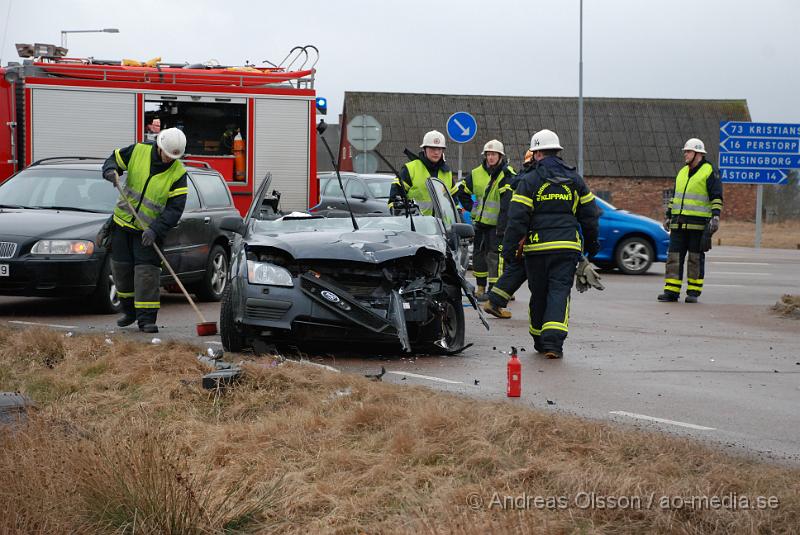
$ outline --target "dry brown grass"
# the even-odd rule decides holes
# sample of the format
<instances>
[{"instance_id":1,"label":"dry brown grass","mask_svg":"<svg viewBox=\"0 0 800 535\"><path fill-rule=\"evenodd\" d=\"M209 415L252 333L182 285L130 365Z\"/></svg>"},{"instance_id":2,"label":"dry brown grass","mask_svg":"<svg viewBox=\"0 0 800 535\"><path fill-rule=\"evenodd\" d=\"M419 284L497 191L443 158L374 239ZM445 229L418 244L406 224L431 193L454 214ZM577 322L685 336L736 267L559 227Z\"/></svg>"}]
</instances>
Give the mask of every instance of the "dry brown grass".
<instances>
[{"instance_id":1,"label":"dry brown grass","mask_svg":"<svg viewBox=\"0 0 800 535\"><path fill-rule=\"evenodd\" d=\"M767 248L800 249L800 221L786 221L786 222L763 224L761 246ZM725 220L721 222L719 231L713 236L713 245L753 247L755 242L755 222Z\"/></svg>"},{"instance_id":2,"label":"dry brown grass","mask_svg":"<svg viewBox=\"0 0 800 535\"><path fill-rule=\"evenodd\" d=\"M43 331L0 331L0 389L25 391L39 402L40 409L25 428L0 434L0 533L463 533L793 533L800 524L800 471L731 457L683 439L643 433L562 415L532 411L507 403L477 401L417 387L401 387L299 365L270 366L269 358L248 363L244 382L225 394L201 390L199 378L206 371L196 360L197 349L185 344L141 345L119 338L110 346L94 336L69 338ZM659 508L660 496L730 496L776 496L778 508L762 510ZM580 508L575 502L582 492L604 497L642 496L640 508ZM505 496L565 498L567 507L515 509L491 504ZM484 503L473 511L467 503L478 498ZM61 355L50 367L46 356Z\"/></svg>"}]
</instances>

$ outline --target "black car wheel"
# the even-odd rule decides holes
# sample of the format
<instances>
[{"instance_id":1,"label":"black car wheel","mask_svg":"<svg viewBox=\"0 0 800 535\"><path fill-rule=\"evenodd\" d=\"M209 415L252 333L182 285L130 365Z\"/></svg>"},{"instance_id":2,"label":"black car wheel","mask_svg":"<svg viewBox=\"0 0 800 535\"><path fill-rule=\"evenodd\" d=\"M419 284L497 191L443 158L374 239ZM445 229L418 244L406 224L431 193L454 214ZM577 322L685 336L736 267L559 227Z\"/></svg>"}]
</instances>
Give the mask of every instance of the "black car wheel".
<instances>
[{"instance_id":1,"label":"black car wheel","mask_svg":"<svg viewBox=\"0 0 800 535\"><path fill-rule=\"evenodd\" d=\"M615 259L617 267L625 274L636 275L645 274L653 263L654 255L653 247L644 237L629 237L621 241L618 245L615 252Z\"/></svg>"},{"instance_id":2,"label":"black car wheel","mask_svg":"<svg viewBox=\"0 0 800 535\"><path fill-rule=\"evenodd\" d=\"M435 342L430 344L427 349L433 353L448 352L460 349L464 346L465 334L465 320L464 311L460 296L449 298L444 304L441 317L437 326L437 332L440 339ZM437 342L443 341L446 347L443 347Z\"/></svg>"},{"instance_id":3,"label":"black car wheel","mask_svg":"<svg viewBox=\"0 0 800 535\"><path fill-rule=\"evenodd\" d=\"M220 311L220 336L224 351L236 352L240 352L247 347L245 337L241 330L237 327L234 320L235 316L235 304L232 297L230 285L227 285L223 293Z\"/></svg>"},{"instance_id":4,"label":"black car wheel","mask_svg":"<svg viewBox=\"0 0 800 535\"><path fill-rule=\"evenodd\" d=\"M197 288L197 295L200 301L220 301L226 288L227 283L228 261L228 257L224 248L219 245L214 245L211 249L207 263L206 271L203 279Z\"/></svg>"},{"instance_id":5,"label":"black car wheel","mask_svg":"<svg viewBox=\"0 0 800 535\"><path fill-rule=\"evenodd\" d=\"M106 314L118 313L121 309L121 304L117 293L110 266L110 258L107 258L104 263L100 275L97 286L95 290L90 297L92 309L97 313Z\"/></svg>"}]
</instances>

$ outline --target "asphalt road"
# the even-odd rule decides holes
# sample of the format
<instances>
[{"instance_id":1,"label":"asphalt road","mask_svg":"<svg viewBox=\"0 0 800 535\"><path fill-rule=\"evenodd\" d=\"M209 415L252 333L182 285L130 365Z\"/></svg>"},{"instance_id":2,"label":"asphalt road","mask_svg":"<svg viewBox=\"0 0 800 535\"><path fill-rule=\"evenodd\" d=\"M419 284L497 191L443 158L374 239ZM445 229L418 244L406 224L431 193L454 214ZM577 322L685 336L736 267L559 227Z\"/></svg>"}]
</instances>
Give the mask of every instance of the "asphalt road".
<instances>
[{"instance_id":1,"label":"asphalt road","mask_svg":"<svg viewBox=\"0 0 800 535\"><path fill-rule=\"evenodd\" d=\"M311 355L312 360L352 373L376 373L386 366L385 381L402 384L419 384L489 399L505 399L507 350L512 345L532 350L519 353L522 363L522 397L512 401L547 410L560 411L698 438L739 452L792 462L800 462L800 416L797 411L800 396L800 320L777 317L768 309L785 293L800 294L800 251L719 247L708 253L704 293L699 304L659 303L654 299L662 288L663 264L657 264L644 276L626 276L612 272L603 274L606 291L573 292L569 334L563 360L549 361L534 353L527 329L527 289L521 290L510 307L514 316L511 320L490 319L491 331L485 331L472 310L467 308L468 340L475 344L458 357L355 355L346 347L330 355ZM0 320L16 325L49 324L55 328L80 332L125 332L146 342L155 336L115 327L113 316L97 316L77 310L74 302L41 299L0 298ZM196 338L194 313L180 295L163 295L159 338L187 340L219 348L219 337ZM219 320L217 303L199 305L209 320Z\"/></svg>"}]
</instances>

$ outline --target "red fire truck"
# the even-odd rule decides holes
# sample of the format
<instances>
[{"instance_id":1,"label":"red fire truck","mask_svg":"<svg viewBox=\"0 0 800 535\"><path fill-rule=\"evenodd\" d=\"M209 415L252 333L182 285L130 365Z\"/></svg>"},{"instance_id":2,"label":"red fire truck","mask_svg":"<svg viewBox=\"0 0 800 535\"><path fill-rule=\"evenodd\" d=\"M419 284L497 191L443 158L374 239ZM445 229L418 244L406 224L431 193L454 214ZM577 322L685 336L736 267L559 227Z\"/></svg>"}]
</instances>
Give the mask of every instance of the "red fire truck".
<instances>
[{"instance_id":1,"label":"red fire truck","mask_svg":"<svg viewBox=\"0 0 800 535\"><path fill-rule=\"evenodd\" d=\"M0 68L0 182L31 163L45 158L67 156L106 157L116 148L151 139L159 128L179 127L187 134L186 159L205 161L225 177L240 212L245 213L253 195L268 172L272 177L272 187L280 191L282 209L302 210L317 203L316 156L314 65L306 69L312 47L295 47L292 63L267 68L170 64L155 62L138 65L130 61L101 61L90 58L69 58L58 55L58 51L67 52L51 45L17 45L21 55L34 58ZM294 70L290 67L305 53L304 64Z\"/></svg>"}]
</instances>

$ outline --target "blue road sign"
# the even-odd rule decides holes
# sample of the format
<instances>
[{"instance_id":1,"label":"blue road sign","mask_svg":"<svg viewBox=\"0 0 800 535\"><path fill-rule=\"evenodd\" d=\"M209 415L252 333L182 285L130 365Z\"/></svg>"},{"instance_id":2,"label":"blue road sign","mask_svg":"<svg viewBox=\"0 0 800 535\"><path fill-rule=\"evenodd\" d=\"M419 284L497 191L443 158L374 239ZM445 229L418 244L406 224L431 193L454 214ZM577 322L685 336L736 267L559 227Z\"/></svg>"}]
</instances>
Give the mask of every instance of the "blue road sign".
<instances>
[{"instance_id":1,"label":"blue road sign","mask_svg":"<svg viewBox=\"0 0 800 535\"><path fill-rule=\"evenodd\" d=\"M477 130L477 124L475 118L470 114L466 112L456 112L450 116L447 122L447 131L451 140L457 143L465 143L470 141L475 137Z\"/></svg>"},{"instance_id":2,"label":"blue road sign","mask_svg":"<svg viewBox=\"0 0 800 535\"><path fill-rule=\"evenodd\" d=\"M759 184L785 184L790 170L800 168L800 124L758 123L727 121L720 124L719 167L721 180L725 182Z\"/></svg>"}]
</instances>

